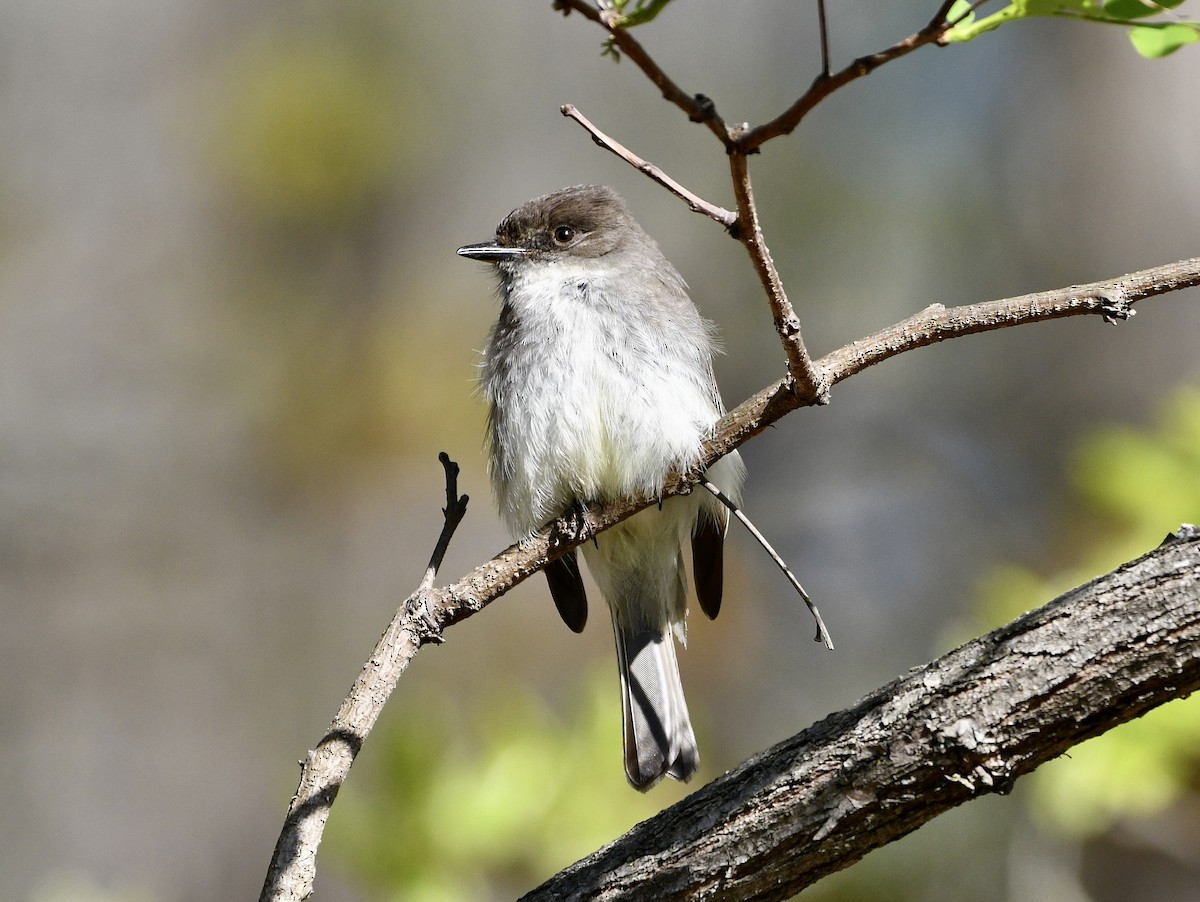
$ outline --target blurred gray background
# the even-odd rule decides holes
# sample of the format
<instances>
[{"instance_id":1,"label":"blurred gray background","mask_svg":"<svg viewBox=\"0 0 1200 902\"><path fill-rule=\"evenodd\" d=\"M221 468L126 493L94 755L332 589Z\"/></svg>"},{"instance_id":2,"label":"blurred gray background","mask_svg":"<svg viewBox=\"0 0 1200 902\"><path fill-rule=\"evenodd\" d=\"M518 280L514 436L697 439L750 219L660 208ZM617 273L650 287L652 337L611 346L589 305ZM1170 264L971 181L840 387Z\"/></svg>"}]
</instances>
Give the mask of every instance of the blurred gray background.
<instances>
[{"instance_id":1,"label":"blurred gray background","mask_svg":"<svg viewBox=\"0 0 1200 902\"><path fill-rule=\"evenodd\" d=\"M557 112L565 101L710 201L732 207L725 155L710 135L667 105L633 65L600 58L601 30L540 3L257 2L8 0L0 6L0 780L0 899L241 899L257 893L303 753L315 743L397 604L419 580L440 525L442 449L459 462L472 505L441 572L454 579L508 543L487 489L474 365L497 308L487 270L454 257L521 201L569 183L604 182L620 189L725 337L717 374L729 406L782 375L783 357L743 248L610 154ZM726 612L715 625L696 617L682 667L705 753L704 781L945 650L982 573L1003 560L1048 567L1060 552L1050 527L1068 502L1063 466L1073 442L1099 422L1147 423L1164 394L1197 376L1197 293L1148 301L1120 328L1081 318L959 340L894 359L836 388L830 407L797 412L742 450L750 471L745 506L819 601L839 649L823 652L801 605L748 536L731 536ZM815 355L937 303L954 305L1098 279L1196 254L1200 232L1200 52L1151 63L1136 56L1120 31L1041 21L1008 28L968 46L923 50L852 85L752 161L765 231ZM763 122L807 88L819 65L812 3L678 2L636 35L685 90L709 94L727 121ZM582 638L564 630L538 577L424 650L397 691L473 698L502 682L569 708L582 669L605 671L618 710L610 634L599 612ZM1020 899L987 823L1008 817L1005 800L985 800L910 854L954 858L977 835L981 862L925 898ZM830 1L835 67L915 31L938 4ZM332 859L317 881L323 899L374 898ZM580 773L625 793L615 731L606 773Z\"/></svg>"}]
</instances>

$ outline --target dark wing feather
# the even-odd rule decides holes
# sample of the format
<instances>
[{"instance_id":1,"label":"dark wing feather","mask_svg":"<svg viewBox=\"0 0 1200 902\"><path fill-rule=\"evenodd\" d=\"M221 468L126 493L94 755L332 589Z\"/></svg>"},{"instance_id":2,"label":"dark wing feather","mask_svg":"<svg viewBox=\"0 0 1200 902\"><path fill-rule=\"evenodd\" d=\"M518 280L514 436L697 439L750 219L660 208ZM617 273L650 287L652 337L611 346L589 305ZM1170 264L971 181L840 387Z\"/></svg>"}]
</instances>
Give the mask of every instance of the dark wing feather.
<instances>
[{"instance_id":1,"label":"dark wing feather","mask_svg":"<svg viewBox=\"0 0 1200 902\"><path fill-rule=\"evenodd\" d=\"M587 600L575 553L573 551L547 564L544 569L554 603L564 623L573 631L578 633L583 631L587 618Z\"/></svg>"},{"instance_id":2,"label":"dark wing feather","mask_svg":"<svg viewBox=\"0 0 1200 902\"><path fill-rule=\"evenodd\" d=\"M723 585L723 544L728 518L717 519L710 516L700 515L692 535L692 547L693 569L697 597L702 610L711 619L715 619L721 609Z\"/></svg>"}]
</instances>

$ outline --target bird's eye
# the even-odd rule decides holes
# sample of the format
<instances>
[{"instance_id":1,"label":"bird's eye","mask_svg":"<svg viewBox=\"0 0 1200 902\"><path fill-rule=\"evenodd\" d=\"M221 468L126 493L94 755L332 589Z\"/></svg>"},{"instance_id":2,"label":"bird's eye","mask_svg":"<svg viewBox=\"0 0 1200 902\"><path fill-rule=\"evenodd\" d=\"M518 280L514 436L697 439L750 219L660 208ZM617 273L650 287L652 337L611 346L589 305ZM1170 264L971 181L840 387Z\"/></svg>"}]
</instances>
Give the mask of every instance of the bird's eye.
<instances>
[{"instance_id":1,"label":"bird's eye","mask_svg":"<svg viewBox=\"0 0 1200 902\"><path fill-rule=\"evenodd\" d=\"M568 225L561 225L555 228L553 235L555 242L560 245L566 245L574 239L576 232L574 228Z\"/></svg>"}]
</instances>

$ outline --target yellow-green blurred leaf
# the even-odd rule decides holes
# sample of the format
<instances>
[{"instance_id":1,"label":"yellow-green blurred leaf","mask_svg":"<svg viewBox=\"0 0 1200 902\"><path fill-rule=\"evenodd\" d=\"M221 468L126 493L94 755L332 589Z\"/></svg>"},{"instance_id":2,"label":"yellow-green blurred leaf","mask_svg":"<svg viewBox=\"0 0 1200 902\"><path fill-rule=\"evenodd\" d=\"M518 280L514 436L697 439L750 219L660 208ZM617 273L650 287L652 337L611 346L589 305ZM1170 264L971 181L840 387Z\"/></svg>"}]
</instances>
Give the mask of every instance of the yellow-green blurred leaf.
<instances>
[{"instance_id":1,"label":"yellow-green blurred leaf","mask_svg":"<svg viewBox=\"0 0 1200 902\"><path fill-rule=\"evenodd\" d=\"M563 720L518 687L506 687L469 705L456 732L436 717L427 719L424 711L438 708L431 700L412 701L395 726L377 728L372 747L382 757L344 789L329 827L330 854L348 864L348 871L371 885L372 892L394 892L407 898L411 888L436 887L446 900L479 898L479 885L494 887L499 880L528 888L620 834L684 793L680 787L660 787L652 797L636 793L626 785L620 766L620 713L611 672L606 668L582 683L573 694L570 717Z\"/></svg>"},{"instance_id":2,"label":"yellow-green blurred leaf","mask_svg":"<svg viewBox=\"0 0 1200 902\"><path fill-rule=\"evenodd\" d=\"M219 155L237 198L254 214L296 225L340 224L362 213L373 196L387 189L401 157L404 136L413 133L408 99L392 92L385 68L331 39L310 36L250 43L230 66L226 101L217 139ZM408 132L401 132L401 123L408 123Z\"/></svg>"},{"instance_id":3,"label":"yellow-green blurred leaf","mask_svg":"<svg viewBox=\"0 0 1200 902\"><path fill-rule=\"evenodd\" d=\"M1041 767L1032 777L1031 809L1034 816L1045 826L1072 836L1086 836L1101 833L1121 818L1151 815L1171 805L1194 784L1200 765L1200 696L1172 702L1120 727L1072 749L1069 755Z\"/></svg>"},{"instance_id":4,"label":"yellow-green blurred leaf","mask_svg":"<svg viewBox=\"0 0 1200 902\"><path fill-rule=\"evenodd\" d=\"M1105 427L1083 440L1070 467L1075 494L1096 512L1089 520L1088 552L1085 558L1043 578L1023 567L1000 566L980 582L978 611L988 629L1154 546L1183 522L1200 522L1200 390L1185 387L1163 404L1155 428ZM1074 837L1101 833L1121 818L1151 815L1176 802L1200 780L1200 698L1194 697L1172 703L1074 748L1070 754L1038 770L1030 781L1032 810L1042 825Z\"/></svg>"}]
</instances>

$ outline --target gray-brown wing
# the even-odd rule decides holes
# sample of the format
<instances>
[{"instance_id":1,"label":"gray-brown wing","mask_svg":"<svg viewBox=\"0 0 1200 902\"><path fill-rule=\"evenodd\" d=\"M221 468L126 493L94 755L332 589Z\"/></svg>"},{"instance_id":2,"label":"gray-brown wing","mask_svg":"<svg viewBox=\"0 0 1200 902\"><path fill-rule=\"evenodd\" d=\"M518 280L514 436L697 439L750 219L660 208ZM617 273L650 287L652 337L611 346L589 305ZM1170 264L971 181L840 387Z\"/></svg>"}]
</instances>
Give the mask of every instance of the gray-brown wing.
<instances>
[{"instance_id":1,"label":"gray-brown wing","mask_svg":"<svg viewBox=\"0 0 1200 902\"><path fill-rule=\"evenodd\" d=\"M572 631L579 633L584 629L587 617L587 603L585 590L578 565L575 551L571 552L553 561L544 568L553 600L561 618Z\"/></svg>"},{"instance_id":2,"label":"gray-brown wing","mask_svg":"<svg viewBox=\"0 0 1200 902\"><path fill-rule=\"evenodd\" d=\"M697 597L702 611L711 619L715 619L721 609L723 588L723 542L728 521L727 517L718 518L701 514L692 535L692 548L693 570Z\"/></svg>"}]
</instances>

